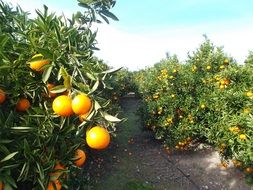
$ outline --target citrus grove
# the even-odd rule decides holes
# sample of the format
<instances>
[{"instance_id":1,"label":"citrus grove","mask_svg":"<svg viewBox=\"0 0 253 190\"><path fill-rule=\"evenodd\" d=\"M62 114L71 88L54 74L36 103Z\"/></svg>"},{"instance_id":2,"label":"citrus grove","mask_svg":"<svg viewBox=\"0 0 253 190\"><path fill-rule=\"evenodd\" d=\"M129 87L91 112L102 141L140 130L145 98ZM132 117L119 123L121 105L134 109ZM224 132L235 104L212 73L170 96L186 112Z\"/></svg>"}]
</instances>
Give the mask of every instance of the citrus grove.
<instances>
[{"instance_id":1,"label":"citrus grove","mask_svg":"<svg viewBox=\"0 0 253 190\"><path fill-rule=\"evenodd\" d=\"M253 183L253 102L253 53L251 52L243 65L238 64L233 58L225 53L222 48L214 46L207 37L197 50L188 55L187 60L183 63L178 60L177 56L169 56L153 66L136 72L131 72L126 69L113 69L93 55L96 48L96 32L91 30L93 23L109 22L109 18L117 21L117 17L109 11L117 2L113 0L78 0L79 5L84 8L84 13L78 12L67 18L63 15L58 16L51 12L46 5L42 10L36 10L36 18L30 18L28 13L24 11L19 7L12 7L0 0L0 190L31 189L55 190L66 189L84 189L87 182L85 171L82 167L92 158L92 154L105 149L109 146L112 139L112 133L116 130L115 125L123 120L118 119L119 111L118 101L129 92L134 92L141 98L142 102L139 112L142 118L143 125L154 133L155 138L161 140L166 150L175 150L182 151L188 149L195 142L203 142L212 145L220 153L222 166L227 167L229 162L244 173L248 181Z\"/></svg>"},{"instance_id":2,"label":"citrus grove","mask_svg":"<svg viewBox=\"0 0 253 190\"><path fill-rule=\"evenodd\" d=\"M216 47L206 38L205 42L201 44L199 48L191 54L188 55L188 59L184 63L180 63L176 56L169 56L152 67L136 72L135 77L136 84L143 103L140 113L143 119L143 123L146 127L154 132L156 138L161 140L164 144L166 149L177 150L186 150L192 142L204 142L213 145L219 152L221 156L221 163L226 168L229 161L236 167L244 172L249 182L253 183L253 119L252 115L253 105L252 98L253 100L253 55L251 52L244 65L237 64L232 57L227 56L220 47Z\"/></svg>"},{"instance_id":3,"label":"citrus grove","mask_svg":"<svg viewBox=\"0 0 253 190\"><path fill-rule=\"evenodd\" d=\"M110 134L115 128L115 123L122 121L116 117L118 111L112 108L112 101L106 97L104 91L110 86L109 81L116 71L111 69L96 58L93 54L96 42L96 32L91 31L91 27L94 22L101 22L101 18L107 23L109 19L118 20L109 10L116 4L114 0L91 1L79 0L79 5L84 8L84 13L78 12L68 19L64 15L58 16L54 14L45 6L43 10L36 10L37 16L29 19L29 14L18 7L14 8L0 0L0 104L0 190L23 189L46 189L50 190L57 189L77 189L84 185L81 181L73 183L72 179L79 175L83 172L81 168L89 156L89 149L103 150L110 145Z\"/></svg>"}]
</instances>

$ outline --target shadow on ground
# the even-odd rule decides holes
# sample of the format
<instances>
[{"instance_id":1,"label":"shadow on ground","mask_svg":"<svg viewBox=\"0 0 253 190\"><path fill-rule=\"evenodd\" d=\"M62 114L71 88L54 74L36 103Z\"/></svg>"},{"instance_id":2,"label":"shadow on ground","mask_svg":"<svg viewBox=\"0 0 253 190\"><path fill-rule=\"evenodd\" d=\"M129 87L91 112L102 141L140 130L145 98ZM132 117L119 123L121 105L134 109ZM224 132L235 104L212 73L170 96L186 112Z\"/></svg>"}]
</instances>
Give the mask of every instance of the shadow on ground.
<instances>
[{"instance_id":1,"label":"shadow on ground","mask_svg":"<svg viewBox=\"0 0 253 190\"><path fill-rule=\"evenodd\" d=\"M124 98L121 102L124 115L128 120L119 126L117 132L117 137L113 138L110 146L107 150L94 152L95 157L89 158L90 161L84 169L91 171L91 185L86 189L97 190L193 190L197 189L228 190L250 190L250 187L245 183L242 173L231 166L225 170L219 166L220 162L218 154L215 150L210 147L202 149L183 152L175 152L168 154L163 149L160 142L155 140L150 132L142 129L140 119L137 113L139 100L135 98Z\"/></svg>"}]
</instances>

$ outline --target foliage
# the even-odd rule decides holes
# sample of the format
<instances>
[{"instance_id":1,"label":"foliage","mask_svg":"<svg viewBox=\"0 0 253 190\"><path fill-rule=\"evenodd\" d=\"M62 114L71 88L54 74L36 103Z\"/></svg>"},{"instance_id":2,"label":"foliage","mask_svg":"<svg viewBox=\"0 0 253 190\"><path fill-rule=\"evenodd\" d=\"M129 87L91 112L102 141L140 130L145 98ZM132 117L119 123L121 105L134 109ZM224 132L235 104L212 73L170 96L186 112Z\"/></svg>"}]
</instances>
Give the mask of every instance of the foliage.
<instances>
[{"instance_id":1,"label":"foliage","mask_svg":"<svg viewBox=\"0 0 253 190\"><path fill-rule=\"evenodd\" d=\"M137 88L133 80L134 73L129 71L128 70L124 68L120 68L120 70L109 78L108 79L108 83L110 84L109 88L105 91L105 96L109 98L111 98L112 102L117 102L121 99L120 98L132 92L137 92Z\"/></svg>"},{"instance_id":2,"label":"foliage","mask_svg":"<svg viewBox=\"0 0 253 190\"><path fill-rule=\"evenodd\" d=\"M92 126L99 125L109 129L114 129L115 122L121 121L110 114L110 102L103 96L102 92L106 86L106 79L112 74L112 70L108 70L95 59L92 52L96 49L96 32L91 31L90 27L93 21L97 21L97 13L107 22L109 17L117 21L116 17L108 11L114 5L115 1L101 0L103 1L79 1L81 6L86 8L83 14L79 12L73 15L71 19L67 19L63 16L57 16L49 12L48 7L44 6L44 11L36 10L37 17L33 19L29 18L27 13L19 8L13 8L0 0L0 88L6 93L6 101L0 105L0 181L3 181L5 190L12 189L46 189L49 182L52 178L55 165L62 164L65 169L57 172L61 174L59 178L63 188L67 188L66 178L68 174L73 177L81 169L74 166L75 149L87 149L85 140L85 131ZM93 106L86 120L80 122L77 114L69 117L61 117L55 114L52 109L52 99L49 93L64 94L72 98L77 94L82 93L87 94L92 100ZM21 112L16 109L16 104L21 97L29 100L31 106L27 111ZM41 63L41 61L47 62L38 70L34 70L30 67L31 63ZM52 83L54 87L49 90L47 85Z\"/></svg>"},{"instance_id":3,"label":"foliage","mask_svg":"<svg viewBox=\"0 0 253 190\"><path fill-rule=\"evenodd\" d=\"M253 171L251 172L253 165L252 112L253 84L252 78L253 74L252 63L252 53L248 58L245 65L238 65L232 58L227 56L220 47L216 47L206 38L205 42L194 52L188 55L188 58L184 64L180 63L175 56L169 57L152 67L141 71L135 75L135 80L143 99L143 105L141 112L145 125L154 131L156 138L162 140L166 146L177 149L184 150L194 140L204 141L212 144L218 149L223 160L233 160L234 164L244 170L247 175L252 179Z\"/></svg>"}]
</instances>

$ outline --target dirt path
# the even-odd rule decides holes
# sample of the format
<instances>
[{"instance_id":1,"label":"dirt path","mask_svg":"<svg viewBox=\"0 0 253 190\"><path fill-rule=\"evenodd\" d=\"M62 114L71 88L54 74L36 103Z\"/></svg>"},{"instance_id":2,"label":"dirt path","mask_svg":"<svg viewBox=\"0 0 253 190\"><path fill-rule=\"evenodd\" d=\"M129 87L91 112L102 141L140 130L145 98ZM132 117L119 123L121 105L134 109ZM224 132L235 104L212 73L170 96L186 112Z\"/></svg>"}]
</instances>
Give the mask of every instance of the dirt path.
<instances>
[{"instance_id":1,"label":"dirt path","mask_svg":"<svg viewBox=\"0 0 253 190\"><path fill-rule=\"evenodd\" d=\"M250 190L249 186L245 184L242 173L231 167L225 170L219 167L220 162L217 152L210 147L202 149L183 152L176 152L169 154L163 150L161 144L154 139L149 131L143 131L137 112L139 101L134 98L126 98L122 100L122 107L124 111L124 116L129 119L119 127L117 137L113 139L112 143L108 149L104 151L96 152L96 157L91 159L92 161L84 168L91 172L92 179L91 184L87 189L102 190L193 190L197 189L228 190Z\"/></svg>"}]
</instances>

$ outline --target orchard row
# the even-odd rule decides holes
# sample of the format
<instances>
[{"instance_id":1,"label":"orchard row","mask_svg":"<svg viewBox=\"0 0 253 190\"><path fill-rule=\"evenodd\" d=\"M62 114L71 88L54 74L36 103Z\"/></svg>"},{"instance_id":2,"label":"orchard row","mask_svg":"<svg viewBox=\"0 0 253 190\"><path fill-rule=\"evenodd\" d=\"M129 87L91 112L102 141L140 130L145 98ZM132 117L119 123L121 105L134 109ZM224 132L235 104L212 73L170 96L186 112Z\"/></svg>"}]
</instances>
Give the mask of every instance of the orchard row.
<instances>
[{"instance_id":1,"label":"orchard row","mask_svg":"<svg viewBox=\"0 0 253 190\"><path fill-rule=\"evenodd\" d=\"M196 51L189 55L185 63L180 63L176 56L171 56L150 68L137 72L135 76L135 80L138 87L138 91L143 100L143 105L141 112L143 117L144 125L153 131L157 139L161 139L167 147L179 150L185 150L192 141L203 141L211 144L218 149L222 159L222 163L226 166L228 161L231 159L235 166L239 168L245 172L249 179L253 180L253 119L252 115L253 111L253 55L250 54L244 65L237 64L233 58L228 56L223 52L222 48L216 47L207 39Z\"/></svg>"}]
</instances>

